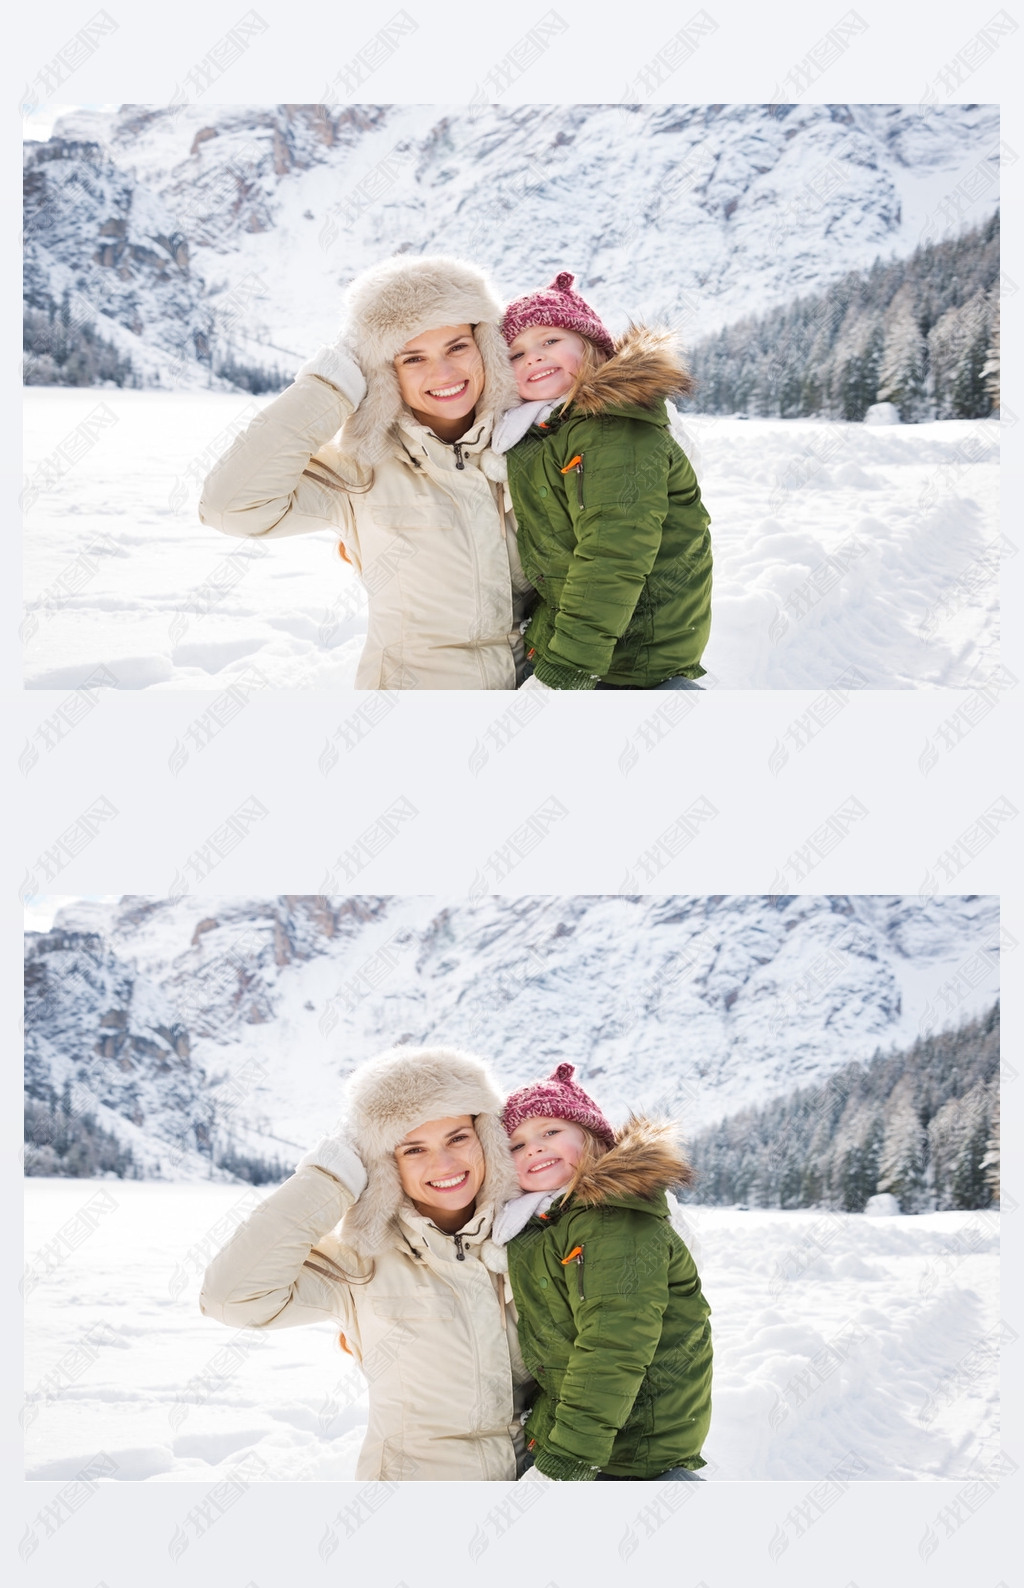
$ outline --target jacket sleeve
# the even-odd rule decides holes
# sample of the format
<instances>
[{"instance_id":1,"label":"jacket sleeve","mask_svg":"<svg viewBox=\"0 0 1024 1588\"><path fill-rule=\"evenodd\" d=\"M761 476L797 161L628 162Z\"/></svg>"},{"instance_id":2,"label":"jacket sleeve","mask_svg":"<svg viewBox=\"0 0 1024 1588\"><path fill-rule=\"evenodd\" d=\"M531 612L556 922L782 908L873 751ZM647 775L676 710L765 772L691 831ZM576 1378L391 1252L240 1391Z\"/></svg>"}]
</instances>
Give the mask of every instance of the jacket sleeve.
<instances>
[{"instance_id":1,"label":"jacket sleeve","mask_svg":"<svg viewBox=\"0 0 1024 1588\"><path fill-rule=\"evenodd\" d=\"M658 1219L619 1210L572 1220L572 1240L583 1247L582 1282L584 1297L579 1297L579 1271L572 1261L565 1266L568 1294L577 1334L565 1373L548 1443L556 1450L600 1468L610 1459L614 1440L627 1419L659 1344L668 1297L669 1246Z\"/></svg>"},{"instance_id":2,"label":"jacket sleeve","mask_svg":"<svg viewBox=\"0 0 1024 1588\"><path fill-rule=\"evenodd\" d=\"M577 544L564 583L549 649L550 658L600 677L608 671L615 645L624 635L658 554L669 503L669 472L673 446L662 427L640 420L613 416L593 418L573 428L572 445L582 457L582 474L566 474L567 501Z\"/></svg>"},{"instance_id":3,"label":"jacket sleeve","mask_svg":"<svg viewBox=\"0 0 1024 1588\"><path fill-rule=\"evenodd\" d=\"M337 527L345 516L340 493L304 474L316 450L335 435L355 406L350 396L323 376L301 372L292 386L265 407L233 443L206 478L199 508L202 523L234 536L286 536Z\"/></svg>"},{"instance_id":4,"label":"jacket sleeve","mask_svg":"<svg viewBox=\"0 0 1024 1588\"><path fill-rule=\"evenodd\" d=\"M304 1167L272 1193L238 1229L206 1269L199 1305L203 1314L235 1327L288 1327L348 1315L348 1289L343 1268L327 1254L318 1251L318 1243L337 1225L354 1199L350 1190L321 1168ZM341 1249L343 1257L351 1256L352 1269L368 1267L353 1254ZM331 1252L339 1252L338 1243L330 1241Z\"/></svg>"}]
</instances>

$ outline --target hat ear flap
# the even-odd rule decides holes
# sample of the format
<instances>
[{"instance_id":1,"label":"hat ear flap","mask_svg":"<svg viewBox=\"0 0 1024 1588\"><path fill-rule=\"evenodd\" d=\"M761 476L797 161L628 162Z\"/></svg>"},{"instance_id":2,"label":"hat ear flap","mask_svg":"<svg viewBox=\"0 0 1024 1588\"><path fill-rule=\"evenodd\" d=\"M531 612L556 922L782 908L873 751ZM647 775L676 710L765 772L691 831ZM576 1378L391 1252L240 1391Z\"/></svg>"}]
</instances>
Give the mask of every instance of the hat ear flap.
<instances>
[{"instance_id":1,"label":"hat ear flap","mask_svg":"<svg viewBox=\"0 0 1024 1588\"><path fill-rule=\"evenodd\" d=\"M484 363L486 382L483 400L486 409L496 415L518 405L521 401L517 389L506 342L496 326L488 322L481 322L475 326L474 335Z\"/></svg>"},{"instance_id":2,"label":"hat ear flap","mask_svg":"<svg viewBox=\"0 0 1024 1588\"><path fill-rule=\"evenodd\" d=\"M495 1210L519 1193L518 1181L507 1135L498 1117L492 1114L483 1114L476 1115L475 1128L483 1149L486 1165L486 1173L480 1196L480 1202L493 1204Z\"/></svg>"},{"instance_id":3,"label":"hat ear flap","mask_svg":"<svg viewBox=\"0 0 1024 1588\"><path fill-rule=\"evenodd\" d=\"M391 1156L381 1158L367 1165L368 1183L357 1200L345 1215L342 1226L342 1239L361 1255L371 1257L379 1255L387 1248L393 1222L400 1210L404 1196L396 1160Z\"/></svg>"},{"instance_id":4,"label":"hat ear flap","mask_svg":"<svg viewBox=\"0 0 1024 1588\"><path fill-rule=\"evenodd\" d=\"M368 370L366 374L367 392L358 406L345 422L341 434L341 449L363 463L371 466L380 462L389 450L392 429L400 417L403 405L396 371L392 364L380 368Z\"/></svg>"}]
</instances>

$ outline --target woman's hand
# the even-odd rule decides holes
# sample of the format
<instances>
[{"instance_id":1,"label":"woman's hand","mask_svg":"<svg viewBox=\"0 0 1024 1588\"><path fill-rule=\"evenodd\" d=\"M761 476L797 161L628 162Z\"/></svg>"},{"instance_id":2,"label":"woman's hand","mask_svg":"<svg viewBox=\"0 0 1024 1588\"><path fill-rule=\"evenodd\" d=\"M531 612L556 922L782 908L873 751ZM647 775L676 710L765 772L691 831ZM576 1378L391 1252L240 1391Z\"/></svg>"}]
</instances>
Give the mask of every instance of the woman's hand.
<instances>
[{"instance_id":1,"label":"woman's hand","mask_svg":"<svg viewBox=\"0 0 1024 1588\"><path fill-rule=\"evenodd\" d=\"M335 1134L324 1137L319 1144L302 1158L296 1168L315 1167L329 1174L341 1184L357 1199L367 1185L367 1173L354 1143L346 1132L340 1131Z\"/></svg>"},{"instance_id":2,"label":"woman's hand","mask_svg":"<svg viewBox=\"0 0 1024 1588\"><path fill-rule=\"evenodd\" d=\"M355 409L366 395L367 385L354 348L343 332L333 344L325 345L296 372L296 379L303 375L312 375L335 386Z\"/></svg>"}]
</instances>

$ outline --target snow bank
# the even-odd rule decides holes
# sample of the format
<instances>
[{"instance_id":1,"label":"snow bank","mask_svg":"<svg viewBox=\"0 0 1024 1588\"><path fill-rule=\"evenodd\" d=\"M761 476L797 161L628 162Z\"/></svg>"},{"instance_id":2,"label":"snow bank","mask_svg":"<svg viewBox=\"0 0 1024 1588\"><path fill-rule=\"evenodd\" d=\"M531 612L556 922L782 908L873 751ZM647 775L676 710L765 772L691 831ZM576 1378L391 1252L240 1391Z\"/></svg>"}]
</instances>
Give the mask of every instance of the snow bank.
<instances>
[{"instance_id":1,"label":"snow bank","mask_svg":"<svg viewBox=\"0 0 1024 1588\"><path fill-rule=\"evenodd\" d=\"M110 1453L125 1481L182 1482L215 1480L248 1452L258 1452L268 1480L351 1480L368 1415L364 1382L328 1324L270 1332L230 1330L201 1318L196 1300L204 1266L235 1224L262 1200L262 1193L243 1187L38 1180L26 1186L26 1476L68 1479L100 1448ZM867 1479L960 1478L998 1452L998 1214L934 1214L882 1223L851 1215L686 1209L677 1215L695 1253L711 1308L715 1345L714 1413L706 1453L709 1480L819 1478L841 1461Z\"/></svg>"}]
</instances>

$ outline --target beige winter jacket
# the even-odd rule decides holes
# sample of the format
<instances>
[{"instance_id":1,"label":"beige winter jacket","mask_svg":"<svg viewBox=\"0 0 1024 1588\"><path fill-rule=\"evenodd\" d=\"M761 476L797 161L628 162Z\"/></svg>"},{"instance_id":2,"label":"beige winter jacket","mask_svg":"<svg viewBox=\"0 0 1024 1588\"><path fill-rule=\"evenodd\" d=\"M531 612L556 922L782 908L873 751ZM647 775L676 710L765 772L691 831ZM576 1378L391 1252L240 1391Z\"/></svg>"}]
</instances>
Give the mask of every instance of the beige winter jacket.
<instances>
[{"instance_id":1,"label":"beige winter jacket","mask_svg":"<svg viewBox=\"0 0 1024 1588\"><path fill-rule=\"evenodd\" d=\"M353 1202L352 1194L326 1170L301 1166L240 1228L207 1269L200 1302L203 1313L232 1326L285 1327L335 1318L369 1381L369 1427L355 1473L361 1480L513 1480L524 1441L519 1419L532 1383L519 1354L514 1310L505 1276L487 1269L479 1255L491 1224L490 1209L478 1211L459 1235L464 1257L458 1258L456 1242L407 1205L396 1228L394 1246L371 1261L344 1244L336 1228Z\"/></svg>"},{"instance_id":2,"label":"beige winter jacket","mask_svg":"<svg viewBox=\"0 0 1024 1588\"><path fill-rule=\"evenodd\" d=\"M355 404L311 362L288 389L262 411L209 474L199 508L203 523L236 536L279 537L329 528L339 536L368 593L368 635L355 680L359 689L514 689L525 671L524 645L518 626L530 612L533 592L519 564L514 519L504 483L485 473L503 474L504 466L490 451L491 416L485 415L456 446L442 442L406 411L391 432L388 453L372 470L341 453L336 437Z\"/></svg>"}]
</instances>

